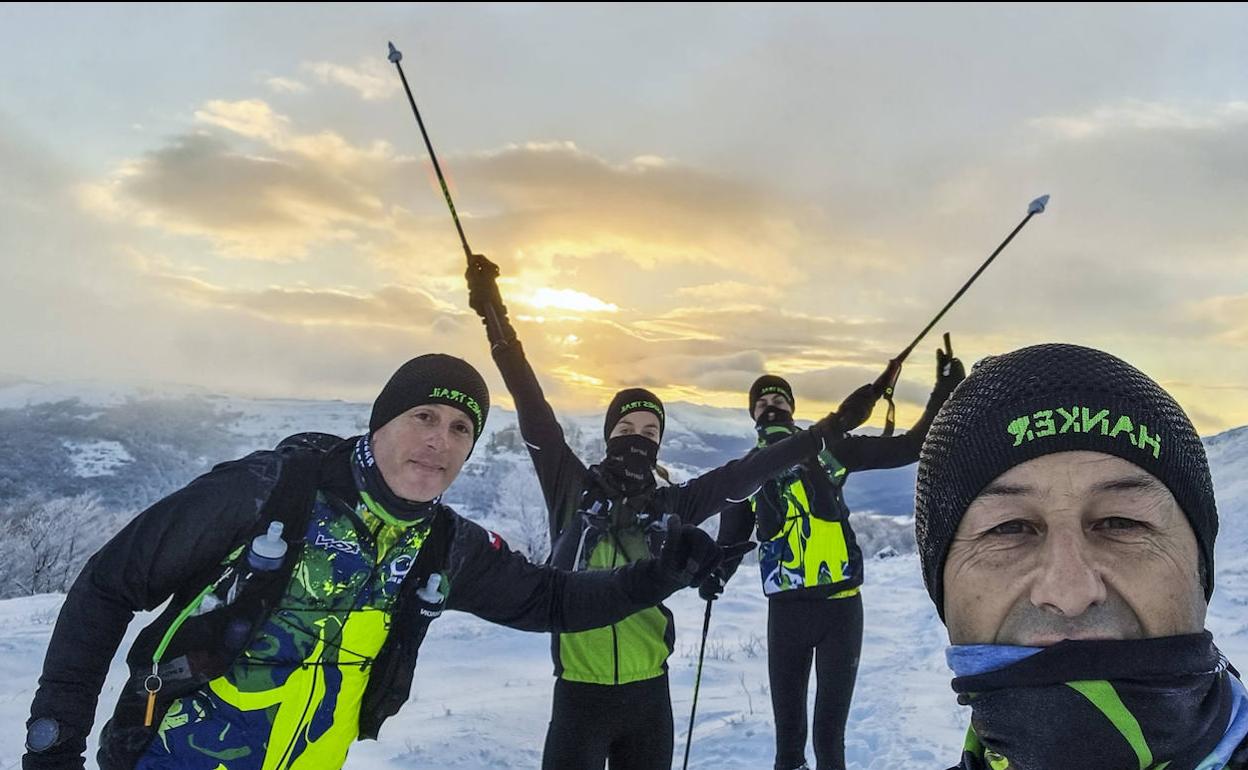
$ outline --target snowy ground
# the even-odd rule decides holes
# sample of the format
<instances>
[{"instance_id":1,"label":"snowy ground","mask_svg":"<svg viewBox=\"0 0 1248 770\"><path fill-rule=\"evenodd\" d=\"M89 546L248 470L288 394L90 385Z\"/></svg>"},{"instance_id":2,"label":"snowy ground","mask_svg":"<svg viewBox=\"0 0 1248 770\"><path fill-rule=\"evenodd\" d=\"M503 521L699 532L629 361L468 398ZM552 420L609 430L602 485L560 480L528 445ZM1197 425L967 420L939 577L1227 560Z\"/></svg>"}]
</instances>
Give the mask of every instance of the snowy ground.
<instances>
[{"instance_id":1,"label":"snowy ground","mask_svg":"<svg viewBox=\"0 0 1248 770\"><path fill-rule=\"evenodd\" d=\"M423 768L429 770L480 768L537 768L549 713L552 682L547 636L501 629L460 613L450 613L434 624L421 655L414 700L384 729L381 741L356 744L347 768ZM944 769L956 759L967 717L955 703L943 657L945 637L920 581L917 559L912 555L869 564L864 648L847 738L849 767L865 770ZM765 610L756 568L743 568L713 611L690 768L770 768L773 732L766 671ZM26 717L43 654L62 596L48 595L0 602L0 768L17 767ZM1227 656L1248 668L1248 562L1240 552L1238 559L1225 556L1209 624ZM677 650L670 665L677 730L675 766L679 767L687 727L703 605L693 591L684 591L670 602L678 623ZM110 710L124 673L118 656L102 699L97 728ZM141 624L134 623L127 645Z\"/></svg>"},{"instance_id":2,"label":"snowy ground","mask_svg":"<svg viewBox=\"0 0 1248 770\"><path fill-rule=\"evenodd\" d=\"M537 768L549 714L552 683L548 636L501 629L461 613L451 613L435 623L422 650L413 701L385 727L381 741L356 744L347 768ZM913 556L870 564L871 585L863 592L867 610L866 636L847 749L851 764L863 768L931 768L956 755L963 723L948 687L949 676L944 666L942 628L930 608ZM700 768L758 768L771 766L773 737L766 668L766 609L755 567L744 567L714 609L690 766ZM24 724L42 656L62 597L48 595L0 603L0 757L19 757ZM669 603L678 622L677 649L670 666L677 727L677 767L683 754L704 605L694 591L684 591ZM105 719L125 674L118 658L102 698L97 725Z\"/></svg>"}]
</instances>

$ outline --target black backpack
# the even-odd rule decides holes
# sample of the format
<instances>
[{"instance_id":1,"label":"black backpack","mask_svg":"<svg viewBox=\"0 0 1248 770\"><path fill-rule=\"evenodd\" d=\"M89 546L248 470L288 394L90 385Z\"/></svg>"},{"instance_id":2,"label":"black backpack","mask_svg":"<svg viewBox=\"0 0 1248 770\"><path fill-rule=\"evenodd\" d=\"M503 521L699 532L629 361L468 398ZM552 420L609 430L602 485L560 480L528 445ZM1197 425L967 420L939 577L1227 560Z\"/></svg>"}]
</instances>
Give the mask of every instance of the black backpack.
<instances>
[{"instance_id":1,"label":"black backpack","mask_svg":"<svg viewBox=\"0 0 1248 770\"><path fill-rule=\"evenodd\" d=\"M176 593L160 616L140 633L126 658L131 673L114 713L102 730L98 758L101 770L132 770L154 736L166 711L173 702L225 674L263 626L283 594L300 559L325 457L344 440L324 433L300 433L284 439L274 450L283 455L279 478L244 539L212 571L198 575ZM450 510L438 506L430 530L394 601L390 635L374 660L359 714L359 739L376 739L382 724L408 700L419 648L436 613L421 612L417 588L445 567L454 524ZM187 615L210 589L244 566L247 548L253 538L268 531L271 522L281 522L288 549L281 568L252 576L234 602L199 615ZM238 650L230 650L225 642L227 627L237 633L239 622L246 623L245 641ZM149 692L155 687L155 696L149 719Z\"/></svg>"}]
</instances>

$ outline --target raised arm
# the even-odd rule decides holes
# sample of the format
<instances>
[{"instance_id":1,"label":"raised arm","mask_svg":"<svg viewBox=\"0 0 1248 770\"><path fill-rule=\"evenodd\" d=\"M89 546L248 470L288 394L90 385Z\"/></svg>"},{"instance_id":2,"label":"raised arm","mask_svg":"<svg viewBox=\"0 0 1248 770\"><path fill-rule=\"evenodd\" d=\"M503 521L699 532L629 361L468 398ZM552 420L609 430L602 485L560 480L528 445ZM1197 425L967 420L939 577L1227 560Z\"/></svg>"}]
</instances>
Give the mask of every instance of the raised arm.
<instances>
[{"instance_id":1,"label":"raised arm","mask_svg":"<svg viewBox=\"0 0 1248 770\"><path fill-rule=\"evenodd\" d=\"M965 377L965 370L961 360L947 356L943 350L937 349L937 373L935 385L922 415L906 433L890 437L849 435L834 443L831 450L839 462L850 471L856 471L899 467L917 462L922 445L934 417L953 390Z\"/></svg>"},{"instance_id":2,"label":"raised arm","mask_svg":"<svg viewBox=\"0 0 1248 770\"><path fill-rule=\"evenodd\" d=\"M567 523L557 519L564 512L572 509L568 498L578 495L584 478L585 466L568 446L561 427L510 323L497 286L498 267L481 255L473 255L466 272L470 305L482 319L491 347L491 352L516 407L519 429L534 464L550 515L550 530L553 538Z\"/></svg>"}]
</instances>

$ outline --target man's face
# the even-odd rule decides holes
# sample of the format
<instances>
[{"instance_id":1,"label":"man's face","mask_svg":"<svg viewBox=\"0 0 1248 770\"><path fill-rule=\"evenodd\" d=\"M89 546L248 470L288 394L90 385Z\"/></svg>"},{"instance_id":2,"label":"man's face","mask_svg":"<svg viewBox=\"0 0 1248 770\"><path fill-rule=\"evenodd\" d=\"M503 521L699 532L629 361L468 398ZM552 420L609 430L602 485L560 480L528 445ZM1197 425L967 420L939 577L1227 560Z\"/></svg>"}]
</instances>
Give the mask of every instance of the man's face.
<instances>
[{"instance_id":1,"label":"man's face","mask_svg":"<svg viewBox=\"0 0 1248 770\"><path fill-rule=\"evenodd\" d=\"M428 404L414 407L392 419L374 433L372 443L374 456L383 477L390 489L401 498L418 502L433 500L444 492L457 476L473 447L474 427L468 415L457 408L442 404Z\"/></svg>"},{"instance_id":2,"label":"man's face","mask_svg":"<svg viewBox=\"0 0 1248 770\"><path fill-rule=\"evenodd\" d=\"M612 429L609 438L628 435L641 435L657 444L661 441L660 421L656 415L647 411L634 411L621 418Z\"/></svg>"},{"instance_id":3,"label":"man's face","mask_svg":"<svg viewBox=\"0 0 1248 770\"><path fill-rule=\"evenodd\" d=\"M757 421L759 417L766 408L770 406L774 406L792 414L793 408L785 396L779 393L768 393L757 399L753 407L752 414L754 420Z\"/></svg>"},{"instance_id":4,"label":"man's face","mask_svg":"<svg viewBox=\"0 0 1248 770\"><path fill-rule=\"evenodd\" d=\"M995 479L971 502L950 546L943 575L946 620L952 644L984 643L1047 646L1065 639L1131 639L1195 633L1203 630L1206 606L1198 573L1199 551L1193 531L1170 491L1156 478L1124 459L1098 452L1080 451L1051 454L1020 464Z\"/></svg>"}]
</instances>

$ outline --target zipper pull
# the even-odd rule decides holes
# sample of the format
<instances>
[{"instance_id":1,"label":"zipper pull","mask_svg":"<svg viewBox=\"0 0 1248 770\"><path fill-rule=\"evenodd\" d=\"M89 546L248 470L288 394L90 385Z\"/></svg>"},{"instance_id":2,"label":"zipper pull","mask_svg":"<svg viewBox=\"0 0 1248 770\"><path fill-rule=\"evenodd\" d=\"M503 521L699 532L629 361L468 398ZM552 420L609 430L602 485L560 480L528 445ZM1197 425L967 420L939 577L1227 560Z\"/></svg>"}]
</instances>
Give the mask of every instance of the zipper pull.
<instances>
[{"instance_id":1,"label":"zipper pull","mask_svg":"<svg viewBox=\"0 0 1248 770\"><path fill-rule=\"evenodd\" d=\"M153 664L152 674L145 679L144 686L148 694L144 724L145 727L151 727L153 723L157 692L161 689L163 683L158 673L158 664Z\"/></svg>"}]
</instances>

